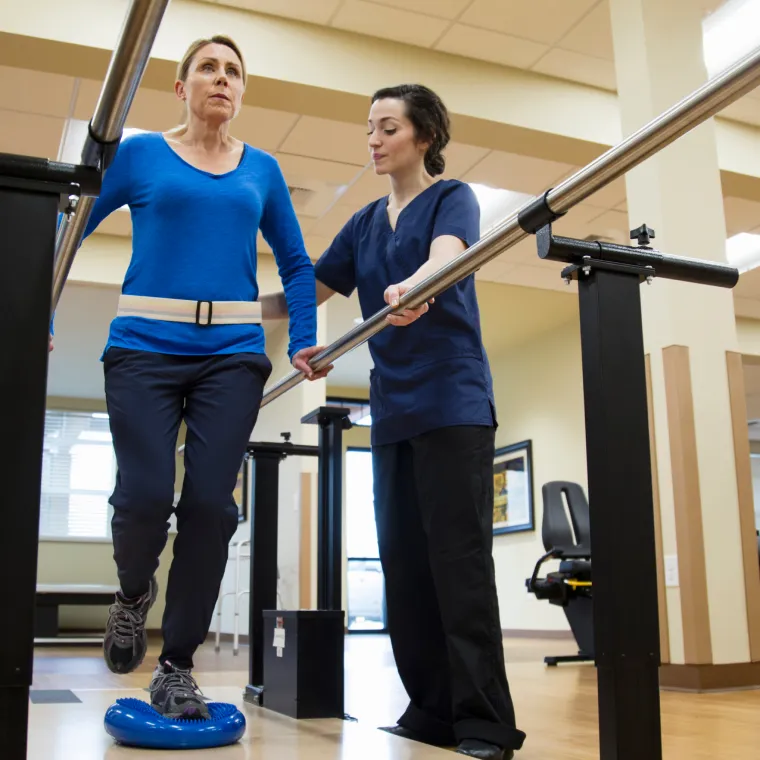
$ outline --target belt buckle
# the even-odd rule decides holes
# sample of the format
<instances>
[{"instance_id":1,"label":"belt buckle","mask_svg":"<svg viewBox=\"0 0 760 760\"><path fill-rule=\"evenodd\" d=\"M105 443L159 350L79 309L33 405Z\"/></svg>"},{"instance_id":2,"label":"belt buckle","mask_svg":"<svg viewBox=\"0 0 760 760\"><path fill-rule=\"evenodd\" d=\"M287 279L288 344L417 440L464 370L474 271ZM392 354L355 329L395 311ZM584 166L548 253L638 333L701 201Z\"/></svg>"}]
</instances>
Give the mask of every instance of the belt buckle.
<instances>
[{"instance_id":1,"label":"belt buckle","mask_svg":"<svg viewBox=\"0 0 760 760\"><path fill-rule=\"evenodd\" d=\"M198 300L196 307L196 325L204 327L210 326L212 322L213 305L211 301L202 301ZM208 315L206 323L200 321L200 313L202 304L208 304Z\"/></svg>"}]
</instances>

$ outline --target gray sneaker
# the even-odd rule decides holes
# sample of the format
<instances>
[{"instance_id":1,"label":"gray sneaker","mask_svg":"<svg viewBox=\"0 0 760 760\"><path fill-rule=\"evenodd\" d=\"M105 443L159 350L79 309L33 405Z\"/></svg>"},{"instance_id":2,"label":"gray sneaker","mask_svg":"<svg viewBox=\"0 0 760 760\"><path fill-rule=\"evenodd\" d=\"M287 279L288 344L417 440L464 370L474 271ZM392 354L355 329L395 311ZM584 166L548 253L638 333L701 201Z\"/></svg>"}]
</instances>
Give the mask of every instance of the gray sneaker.
<instances>
[{"instance_id":1,"label":"gray sneaker","mask_svg":"<svg viewBox=\"0 0 760 760\"><path fill-rule=\"evenodd\" d=\"M135 599L126 599L121 592L117 592L115 602L111 607L104 642L104 658L110 670L115 673L124 674L134 671L143 661L147 650L147 636L145 628L148 613L157 598L158 586L156 579L152 577L148 593Z\"/></svg>"},{"instance_id":2,"label":"gray sneaker","mask_svg":"<svg viewBox=\"0 0 760 760\"><path fill-rule=\"evenodd\" d=\"M174 719L209 720L210 713L203 696L189 669L185 670L175 666L168 660L156 667L149 689L151 696L151 705L158 712L168 718Z\"/></svg>"}]
</instances>

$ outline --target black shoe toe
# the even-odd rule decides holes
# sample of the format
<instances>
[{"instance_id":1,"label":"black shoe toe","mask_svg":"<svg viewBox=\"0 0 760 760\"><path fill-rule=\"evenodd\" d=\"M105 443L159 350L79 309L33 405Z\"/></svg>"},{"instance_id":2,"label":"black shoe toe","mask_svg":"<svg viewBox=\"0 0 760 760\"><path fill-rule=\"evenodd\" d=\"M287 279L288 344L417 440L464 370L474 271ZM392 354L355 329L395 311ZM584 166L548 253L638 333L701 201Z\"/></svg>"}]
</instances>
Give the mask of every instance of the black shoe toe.
<instances>
[{"instance_id":1,"label":"black shoe toe","mask_svg":"<svg viewBox=\"0 0 760 760\"><path fill-rule=\"evenodd\" d=\"M478 740L471 740L467 739L461 741L457 749L457 754L465 755L483 760L513 760L514 756L513 750L509 749L504 749L498 746Z\"/></svg>"}]
</instances>

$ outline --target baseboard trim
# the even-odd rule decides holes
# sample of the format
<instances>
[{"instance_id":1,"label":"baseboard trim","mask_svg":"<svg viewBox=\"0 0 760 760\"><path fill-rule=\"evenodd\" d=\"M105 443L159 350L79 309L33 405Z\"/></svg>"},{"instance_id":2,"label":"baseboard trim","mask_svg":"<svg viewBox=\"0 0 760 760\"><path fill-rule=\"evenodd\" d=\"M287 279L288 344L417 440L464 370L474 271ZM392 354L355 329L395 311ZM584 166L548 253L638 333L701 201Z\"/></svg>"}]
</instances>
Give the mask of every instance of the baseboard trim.
<instances>
[{"instance_id":1,"label":"baseboard trim","mask_svg":"<svg viewBox=\"0 0 760 760\"><path fill-rule=\"evenodd\" d=\"M697 665L675 664L662 665L660 669L660 685L663 690L698 692L714 692L733 690L756 689L760 688L760 662L748 663L715 664Z\"/></svg>"},{"instance_id":2,"label":"baseboard trim","mask_svg":"<svg viewBox=\"0 0 760 760\"><path fill-rule=\"evenodd\" d=\"M502 629L502 634L504 638L514 638L547 640L573 640L574 638L571 631L557 630L540 630L518 629Z\"/></svg>"}]
</instances>

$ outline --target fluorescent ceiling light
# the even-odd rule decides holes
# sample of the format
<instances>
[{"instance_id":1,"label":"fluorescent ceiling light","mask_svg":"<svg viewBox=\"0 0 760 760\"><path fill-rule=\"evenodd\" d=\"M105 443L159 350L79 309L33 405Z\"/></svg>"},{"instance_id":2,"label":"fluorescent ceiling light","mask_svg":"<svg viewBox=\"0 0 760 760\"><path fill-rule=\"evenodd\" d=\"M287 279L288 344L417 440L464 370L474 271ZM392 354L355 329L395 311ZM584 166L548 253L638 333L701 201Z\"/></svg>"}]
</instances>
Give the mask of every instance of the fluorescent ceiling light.
<instances>
[{"instance_id":1,"label":"fluorescent ceiling light","mask_svg":"<svg viewBox=\"0 0 760 760\"><path fill-rule=\"evenodd\" d=\"M516 211L528 201L532 199L532 195L520 193L504 189L490 187L483 184L469 183L475 194L481 209L481 234L483 234L496 224L502 221L512 213Z\"/></svg>"},{"instance_id":2,"label":"fluorescent ceiling light","mask_svg":"<svg viewBox=\"0 0 760 760\"><path fill-rule=\"evenodd\" d=\"M726 251L727 261L729 265L735 267L741 272L746 272L760 265L760 234L742 233L733 236L726 241Z\"/></svg>"},{"instance_id":3,"label":"fluorescent ceiling light","mask_svg":"<svg viewBox=\"0 0 760 760\"><path fill-rule=\"evenodd\" d=\"M703 21L703 54L709 77L711 78L723 71L760 45L760 0L729 0Z\"/></svg>"}]
</instances>

